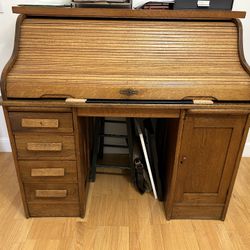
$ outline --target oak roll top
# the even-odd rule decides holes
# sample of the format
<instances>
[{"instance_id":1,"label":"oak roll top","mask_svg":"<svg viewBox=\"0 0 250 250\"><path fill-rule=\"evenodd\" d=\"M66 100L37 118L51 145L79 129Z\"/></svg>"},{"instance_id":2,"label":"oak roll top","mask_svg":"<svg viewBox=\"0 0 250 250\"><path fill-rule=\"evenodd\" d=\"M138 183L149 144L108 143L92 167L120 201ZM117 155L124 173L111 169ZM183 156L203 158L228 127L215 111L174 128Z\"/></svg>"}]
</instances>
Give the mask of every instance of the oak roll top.
<instances>
[{"instance_id":1,"label":"oak roll top","mask_svg":"<svg viewBox=\"0 0 250 250\"><path fill-rule=\"evenodd\" d=\"M207 97L223 101L250 101L250 82L249 69L244 59L242 50L240 26L237 21L177 20L158 21L154 20L77 19L61 18L47 18L27 17L20 24L18 33L15 63L9 64L3 75L2 84L3 96L10 98L65 98L69 97L78 98L105 99L133 99L178 100L196 97Z\"/></svg>"}]
</instances>

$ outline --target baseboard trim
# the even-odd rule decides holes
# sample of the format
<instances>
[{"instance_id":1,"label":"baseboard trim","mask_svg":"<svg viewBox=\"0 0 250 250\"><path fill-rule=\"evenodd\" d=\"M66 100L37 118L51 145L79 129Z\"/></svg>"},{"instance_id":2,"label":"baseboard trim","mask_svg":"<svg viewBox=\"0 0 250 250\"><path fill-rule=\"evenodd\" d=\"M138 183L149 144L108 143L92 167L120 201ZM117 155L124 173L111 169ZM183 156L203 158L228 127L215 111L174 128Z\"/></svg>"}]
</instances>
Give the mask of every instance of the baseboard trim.
<instances>
[{"instance_id":1,"label":"baseboard trim","mask_svg":"<svg viewBox=\"0 0 250 250\"><path fill-rule=\"evenodd\" d=\"M0 152L10 152L12 151L11 148L10 142L8 137L3 137L5 138L0 138Z\"/></svg>"}]
</instances>

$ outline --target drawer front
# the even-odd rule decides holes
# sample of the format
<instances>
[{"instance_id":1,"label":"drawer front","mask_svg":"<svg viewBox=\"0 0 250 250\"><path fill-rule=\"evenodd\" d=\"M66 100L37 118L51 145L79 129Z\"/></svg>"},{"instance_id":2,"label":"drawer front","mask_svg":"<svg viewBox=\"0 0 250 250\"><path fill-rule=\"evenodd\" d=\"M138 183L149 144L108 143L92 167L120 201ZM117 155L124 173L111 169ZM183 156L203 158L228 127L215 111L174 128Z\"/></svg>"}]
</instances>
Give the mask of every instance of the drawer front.
<instances>
[{"instance_id":1,"label":"drawer front","mask_svg":"<svg viewBox=\"0 0 250 250\"><path fill-rule=\"evenodd\" d=\"M77 177L76 162L74 161L19 161L19 164L21 175L23 182L27 183L34 182L65 182L76 183L77 181Z\"/></svg>"},{"instance_id":2,"label":"drawer front","mask_svg":"<svg viewBox=\"0 0 250 250\"><path fill-rule=\"evenodd\" d=\"M49 159L71 160L75 160L75 144L73 136L58 135L50 134L35 135L25 134L16 134L15 137L18 159L33 159L37 160L41 159L45 160L46 159L51 160Z\"/></svg>"},{"instance_id":3,"label":"drawer front","mask_svg":"<svg viewBox=\"0 0 250 250\"><path fill-rule=\"evenodd\" d=\"M42 113L22 112L9 112L10 121L11 121L12 130L15 132L59 132L72 133L73 131L72 113Z\"/></svg>"},{"instance_id":4,"label":"drawer front","mask_svg":"<svg viewBox=\"0 0 250 250\"><path fill-rule=\"evenodd\" d=\"M67 203L63 204L61 203L57 204L53 203L28 203L28 207L30 216L35 217L51 217L49 216L55 217L59 217L64 216L62 217L71 216L80 216L80 210L79 203Z\"/></svg>"},{"instance_id":5,"label":"drawer front","mask_svg":"<svg viewBox=\"0 0 250 250\"><path fill-rule=\"evenodd\" d=\"M195 0L176 0L174 5L174 9L215 9L230 10L232 9L233 1L234 0L207 0L203 1Z\"/></svg>"},{"instance_id":6,"label":"drawer front","mask_svg":"<svg viewBox=\"0 0 250 250\"><path fill-rule=\"evenodd\" d=\"M58 202L62 201L67 202L77 202L79 201L78 194L78 185L76 184L57 184L39 183L35 183L33 184L24 184L25 191L26 197L28 202Z\"/></svg>"}]
</instances>

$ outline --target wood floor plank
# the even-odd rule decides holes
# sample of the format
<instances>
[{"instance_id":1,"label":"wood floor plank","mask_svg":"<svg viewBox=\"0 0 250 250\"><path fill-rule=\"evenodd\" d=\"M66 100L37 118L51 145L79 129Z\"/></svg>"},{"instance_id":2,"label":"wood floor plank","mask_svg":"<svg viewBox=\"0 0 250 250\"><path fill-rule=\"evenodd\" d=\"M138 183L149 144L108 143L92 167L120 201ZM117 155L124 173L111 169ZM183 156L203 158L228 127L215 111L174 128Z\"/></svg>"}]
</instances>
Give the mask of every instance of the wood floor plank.
<instances>
[{"instance_id":1,"label":"wood floor plank","mask_svg":"<svg viewBox=\"0 0 250 250\"><path fill-rule=\"evenodd\" d=\"M210 249L214 250L249 249L250 241L250 158L242 158L227 216L225 221L195 220L166 220L162 203L155 200L151 194L140 195L129 182L127 177L120 175L111 175L99 174L95 183L90 185L90 195L88 199L87 211L85 219L77 218L25 218L17 182L13 160L11 154L5 153L0 153L0 249L7 250L17 249L22 250L36 249L61 250L113 250L183 250Z\"/></svg>"}]
</instances>

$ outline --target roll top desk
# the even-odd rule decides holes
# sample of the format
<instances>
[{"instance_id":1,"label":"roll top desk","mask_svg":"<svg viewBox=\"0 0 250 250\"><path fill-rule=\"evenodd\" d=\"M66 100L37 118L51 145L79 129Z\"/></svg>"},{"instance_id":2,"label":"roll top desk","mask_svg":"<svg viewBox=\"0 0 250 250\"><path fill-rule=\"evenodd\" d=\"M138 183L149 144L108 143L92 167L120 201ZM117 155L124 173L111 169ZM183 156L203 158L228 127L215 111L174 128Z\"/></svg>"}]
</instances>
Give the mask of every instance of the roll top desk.
<instances>
[{"instance_id":1,"label":"roll top desk","mask_svg":"<svg viewBox=\"0 0 250 250\"><path fill-rule=\"evenodd\" d=\"M164 169L164 205L167 219L177 218L224 219L226 214L249 126L250 100L250 70L244 58L242 44L242 27L238 18L244 17L245 13L226 11L167 11L53 8L15 7L13 12L21 14L17 20L15 44L13 55L3 71L1 85L3 106L14 156L16 169L26 216L84 216L88 191L90 162L93 140L94 117L145 117L162 119L162 151L159 156L161 164ZM87 103L84 99L97 100L106 100L102 103Z\"/></svg>"}]
</instances>

